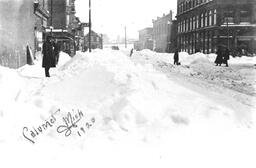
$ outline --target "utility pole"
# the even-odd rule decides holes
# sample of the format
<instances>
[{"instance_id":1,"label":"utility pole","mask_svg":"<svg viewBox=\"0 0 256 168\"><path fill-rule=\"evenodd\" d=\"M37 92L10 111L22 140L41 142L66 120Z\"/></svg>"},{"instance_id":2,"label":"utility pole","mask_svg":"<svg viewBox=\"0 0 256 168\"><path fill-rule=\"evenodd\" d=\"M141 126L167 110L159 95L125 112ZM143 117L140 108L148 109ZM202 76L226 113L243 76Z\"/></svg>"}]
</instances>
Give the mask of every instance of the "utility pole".
<instances>
[{"instance_id":1,"label":"utility pole","mask_svg":"<svg viewBox=\"0 0 256 168\"><path fill-rule=\"evenodd\" d=\"M227 29L227 45L229 51L229 30L228 17L226 17L226 21Z\"/></svg>"},{"instance_id":2,"label":"utility pole","mask_svg":"<svg viewBox=\"0 0 256 168\"><path fill-rule=\"evenodd\" d=\"M91 52L91 0L89 0L89 52Z\"/></svg>"},{"instance_id":3,"label":"utility pole","mask_svg":"<svg viewBox=\"0 0 256 168\"><path fill-rule=\"evenodd\" d=\"M51 12L51 16L50 20L51 18L50 23L51 29L50 27L51 31L51 37L52 35L52 26L53 12L53 2L52 1L54 0L51 0L51 9L50 7Z\"/></svg>"},{"instance_id":4,"label":"utility pole","mask_svg":"<svg viewBox=\"0 0 256 168\"><path fill-rule=\"evenodd\" d=\"M125 27L125 48L127 48L127 43L126 30L126 25Z\"/></svg>"}]
</instances>

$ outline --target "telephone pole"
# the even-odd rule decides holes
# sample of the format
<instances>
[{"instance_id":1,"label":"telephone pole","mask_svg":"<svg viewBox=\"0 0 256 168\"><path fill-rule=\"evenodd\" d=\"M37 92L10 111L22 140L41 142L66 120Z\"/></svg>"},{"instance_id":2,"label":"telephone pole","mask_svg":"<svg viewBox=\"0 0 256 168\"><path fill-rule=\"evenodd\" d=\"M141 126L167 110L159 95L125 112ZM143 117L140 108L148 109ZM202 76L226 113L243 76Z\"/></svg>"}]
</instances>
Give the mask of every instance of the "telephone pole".
<instances>
[{"instance_id":1,"label":"telephone pole","mask_svg":"<svg viewBox=\"0 0 256 168\"><path fill-rule=\"evenodd\" d=\"M126 25L125 27L125 48L127 48L127 43L126 30Z\"/></svg>"},{"instance_id":2,"label":"telephone pole","mask_svg":"<svg viewBox=\"0 0 256 168\"><path fill-rule=\"evenodd\" d=\"M50 10L51 14L50 23L50 28L51 32L50 33L52 37L52 28L53 30L52 26L53 20L52 22L53 18L53 4L52 0L51 1L51 5Z\"/></svg>"},{"instance_id":3,"label":"telephone pole","mask_svg":"<svg viewBox=\"0 0 256 168\"><path fill-rule=\"evenodd\" d=\"M229 40L229 21L227 16L226 20L227 24L226 22L227 30L227 43L228 51L230 47Z\"/></svg>"},{"instance_id":4,"label":"telephone pole","mask_svg":"<svg viewBox=\"0 0 256 168\"><path fill-rule=\"evenodd\" d=\"M89 52L91 52L91 0L89 0Z\"/></svg>"}]
</instances>

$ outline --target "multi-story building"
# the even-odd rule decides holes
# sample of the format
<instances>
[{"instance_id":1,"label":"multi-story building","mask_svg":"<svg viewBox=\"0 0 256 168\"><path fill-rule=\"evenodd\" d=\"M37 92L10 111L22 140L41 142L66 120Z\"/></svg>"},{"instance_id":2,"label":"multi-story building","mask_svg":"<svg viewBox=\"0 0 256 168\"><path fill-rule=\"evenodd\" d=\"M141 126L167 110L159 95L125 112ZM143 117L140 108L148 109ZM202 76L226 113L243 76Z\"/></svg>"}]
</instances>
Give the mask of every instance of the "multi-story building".
<instances>
[{"instance_id":1,"label":"multi-story building","mask_svg":"<svg viewBox=\"0 0 256 168\"><path fill-rule=\"evenodd\" d=\"M103 36L104 35L100 34L95 33L97 32L91 31L91 49L97 49L95 48L102 49L103 49ZM84 38L84 50L87 50L89 46L89 32Z\"/></svg>"},{"instance_id":2,"label":"multi-story building","mask_svg":"<svg viewBox=\"0 0 256 168\"><path fill-rule=\"evenodd\" d=\"M172 20L171 27L170 32L171 30L171 32L168 37L168 44L169 42L168 48L169 46L168 51L170 53L174 53L177 49L177 34L178 26L177 28L178 24L177 26L177 20Z\"/></svg>"},{"instance_id":3,"label":"multi-story building","mask_svg":"<svg viewBox=\"0 0 256 168\"><path fill-rule=\"evenodd\" d=\"M61 47L61 50L66 52L71 55L71 56L75 54L76 48L75 43L76 45L75 38L75 30L77 27L77 21L75 15L76 11L75 10L75 0L48 0L49 11L50 13L50 17L48 21L48 26L47 33L52 34L57 40Z\"/></svg>"},{"instance_id":4,"label":"multi-story building","mask_svg":"<svg viewBox=\"0 0 256 168\"><path fill-rule=\"evenodd\" d=\"M151 27L147 27L149 28L145 28L139 31L139 43L138 41L139 45L139 50L146 49L154 50L153 49L153 28Z\"/></svg>"},{"instance_id":5,"label":"multi-story building","mask_svg":"<svg viewBox=\"0 0 256 168\"><path fill-rule=\"evenodd\" d=\"M49 17L49 14L47 10L47 0L12 0L10 1L0 1L0 65L9 67L13 68L17 68L26 64L30 62L27 61L33 57L34 57L35 51L40 50L40 46L42 43L43 33L46 26L46 22Z\"/></svg>"},{"instance_id":6,"label":"multi-story building","mask_svg":"<svg viewBox=\"0 0 256 168\"><path fill-rule=\"evenodd\" d=\"M45 30L47 27L47 22L50 16L48 6L48 0L36 0L38 1L34 1L34 12L36 16L36 21L34 30L35 36L35 52L39 51L40 52L42 48L43 40L45 32Z\"/></svg>"},{"instance_id":7,"label":"multi-story building","mask_svg":"<svg viewBox=\"0 0 256 168\"><path fill-rule=\"evenodd\" d=\"M170 50L171 40L170 42L171 33L172 15L172 11L170 11L170 13L166 15L164 13L162 17L157 17L157 19L155 20L153 20L153 38L154 50L158 52L169 52Z\"/></svg>"},{"instance_id":8,"label":"multi-story building","mask_svg":"<svg viewBox=\"0 0 256 168\"><path fill-rule=\"evenodd\" d=\"M190 53L193 53L200 50L205 53L216 52L217 46L224 46L229 49L235 54L244 51L251 53L255 53L256 45L256 0L178 0L177 16L178 32L178 45L181 51L186 51Z\"/></svg>"}]
</instances>

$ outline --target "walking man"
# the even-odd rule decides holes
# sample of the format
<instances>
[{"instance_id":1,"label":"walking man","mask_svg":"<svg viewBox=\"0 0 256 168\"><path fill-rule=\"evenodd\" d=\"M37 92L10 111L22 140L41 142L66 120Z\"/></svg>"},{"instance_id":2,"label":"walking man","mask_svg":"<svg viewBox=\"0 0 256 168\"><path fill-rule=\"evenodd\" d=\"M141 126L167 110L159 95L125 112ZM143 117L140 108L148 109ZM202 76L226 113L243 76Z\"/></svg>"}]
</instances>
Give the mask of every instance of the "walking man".
<instances>
[{"instance_id":1,"label":"walking man","mask_svg":"<svg viewBox=\"0 0 256 168\"><path fill-rule=\"evenodd\" d=\"M219 45L217 52L216 51L217 56L215 60L216 67L217 66L219 65L220 67L223 62L223 52L220 46Z\"/></svg>"},{"instance_id":2,"label":"walking man","mask_svg":"<svg viewBox=\"0 0 256 168\"><path fill-rule=\"evenodd\" d=\"M45 75L46 77L50 77L50 75L49 71L51 67L56 67L55 61L54 50L54 46L52 41L52 37L51 36L47 36L46 40L43 44L43 48L42 53L43 54L42 67L45 68Z\"/></svg>"},{"instance_id":3,"label":"walking man","mask_svg":"<svg viewBox=\"0 0 256 168\"><path fill-rule=\"evenodd\" d=\"M174 54L174 66L176 64L177 65L181 64L179 62L179 54L177 48Z\"/></svg>"}]
</instances>

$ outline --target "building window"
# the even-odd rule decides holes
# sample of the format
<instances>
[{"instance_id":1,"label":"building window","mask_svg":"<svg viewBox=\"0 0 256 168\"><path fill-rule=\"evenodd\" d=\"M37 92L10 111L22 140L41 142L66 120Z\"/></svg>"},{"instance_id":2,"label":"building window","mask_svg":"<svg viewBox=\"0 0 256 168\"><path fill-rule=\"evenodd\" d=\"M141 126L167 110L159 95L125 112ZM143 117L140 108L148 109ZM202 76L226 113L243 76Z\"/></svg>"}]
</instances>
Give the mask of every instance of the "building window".
<instances>
[{"instance_id":1,"label":"building window","mask_svg":"<svg viewBox=\"0 0 256 168\"><path fill-rule=\"evenodd\" d=\"M244 9L240 11L240 22L250 22L250 12L248 10Z\"/></svg>"},{"instance_id":2,"label":"building window","mask_svg":"<svg viewBox=\"0 0 256 168\"><path fill-rule=\"evenodd\" d=\"M215 8L213 16L213 25L216 25L217 23L217 10Z\"/></svg>"},{"instance_id":3,"label":"building window","mask_svg":"<svg viewBox=\"0 0 256 168\"><path fill-rule=\"evenodd\" d=\"M208 25L208 12L205 12L205 24L204 24L206 28Z\"/></svg>"},{"instance_id":4,"label":"building window","mask_svg":"<svg viewBox=\"0 0 256 168\"><path fill-rule=\"evenodd\" d=\"M193 26L192 28L193 24L193 17L191 17L190 20L190 30L193 30Z\"/></svg>"},{"instance_id":5,"label":"building window","mask_svg":"<svg viewBox=\"0 0 256 168\"><path fill-rule=\"evenodd\" d=\"M201 23L200 27L203 28L204 26L204 16L202 12L201 17Z\"/></svg>"},{"instance_id":6,"label":"building window","mask_svg":"<svg viewBox=\"0 0 256 168\"><path fill-rule=\"evenodd\" d=\"M187 19L186 22L186 31L190 30L189 29L189 19Z\"/></svg>"},{"instance_id":7,"label":"building window","mask_svg":"<svg viewBox=\"0 0 256 168\"><path fill-rule=\"evenodd\" d=\"M193 18L193 24L192 28L194 31L196 24L195 25L196 20L195 15Z\"/></svg>"},{"instance_id":8,"label":"building window","mask_svg":"<svg viewBox=\"0 0 256 168\"><path fill-rule=\"evenodd\" d=\"M66 27L68 27L70 22L70 16L68 15L66 15Z\"/></svg>"},{"instance_id":9,"label":"building window","mask_svg":"<svg viewBox=\"0 0 256 168\"><path fill-rule=\"evenodd\" d=\"M225 23L230 23L228 24L233 23L234 23L234 11L231 9L229 10L224 11L225 22L224 20Z\"/></svg>"},{"instance_id":10,"label":"building window","mask_svg":"<svg viewBox=\"0 0 256 168\"><path fill-rule=\"evenodd\" d=\"M212 26L212 11L209 11L209 26Z\"/></svg>"},{"instance_id":11,"label":"building window","mask_svg":"<svg viewBox=\"0 0 256 168\"><path fill-rule=\"evenodd\" d=\"M196 19L196 29L199 28L199 16L197 14Z\"/></svg>"}]
</instances>

